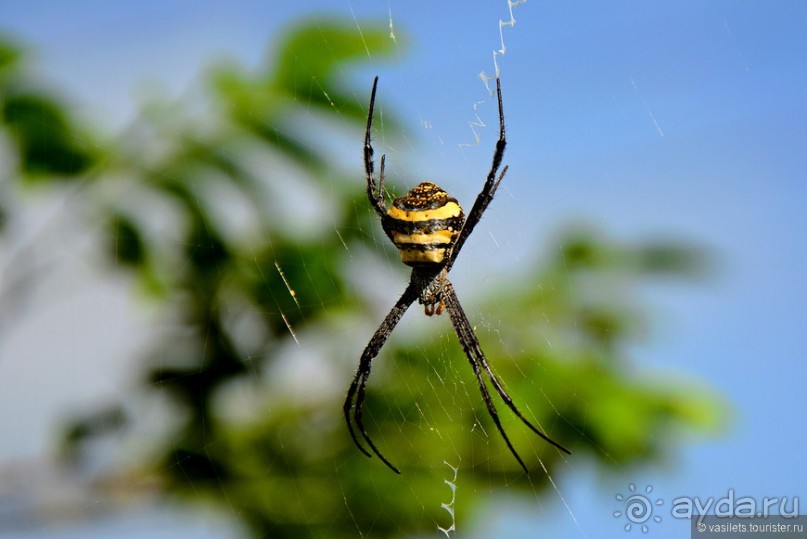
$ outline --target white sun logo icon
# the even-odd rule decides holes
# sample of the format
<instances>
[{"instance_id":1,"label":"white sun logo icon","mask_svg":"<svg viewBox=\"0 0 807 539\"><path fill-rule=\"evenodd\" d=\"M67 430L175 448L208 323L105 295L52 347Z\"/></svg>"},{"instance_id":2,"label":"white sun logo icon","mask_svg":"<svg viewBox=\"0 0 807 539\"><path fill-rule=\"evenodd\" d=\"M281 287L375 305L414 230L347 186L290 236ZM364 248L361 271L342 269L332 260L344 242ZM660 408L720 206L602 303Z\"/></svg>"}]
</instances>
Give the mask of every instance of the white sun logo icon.
<instances>
[{"instance_id":1,"label":"white sun logo icon","mask_svg":"<svg viewBox=\"0 0 807 539\"><path fill-rule=\"evenodd\" d=\"M625 495L619 494L615 496L616 500L620 502L625 510L619 510L614 512L614 517L619 518L624 515L628 522L624 528L627 532L631 531L634 524L641 525L641 531L646 534L649 530L648 524L651 520L659 524L662 520L661 516L653 514L655 506L660 506L664 503L662 499L657 499L652 503L650 496L652 492L652 486L647 486L644 493L636 493L636 486L632 483L628 485L630 493Z\"/></svg>"}]
</instances>

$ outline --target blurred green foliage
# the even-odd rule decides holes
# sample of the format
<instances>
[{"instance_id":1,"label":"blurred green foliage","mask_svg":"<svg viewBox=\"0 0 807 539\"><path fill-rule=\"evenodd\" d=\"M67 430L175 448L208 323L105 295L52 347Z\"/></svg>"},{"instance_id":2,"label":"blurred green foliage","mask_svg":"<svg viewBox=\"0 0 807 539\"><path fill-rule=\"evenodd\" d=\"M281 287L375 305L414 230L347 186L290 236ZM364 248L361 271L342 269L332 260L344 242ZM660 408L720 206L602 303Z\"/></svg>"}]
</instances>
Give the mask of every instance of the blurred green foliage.
<instances>
[{"instance_id":1,"label":"blurred green foliage","mask_svg":"<svg viewBox=\"0 0 807 539\"><path fill-rule=\"evenodd\" d=\"M567 458L503 414L509 434L533 473L525 477L491 426L472 372L445 322L410 340L391 339L371 382L366 407L373 436L404 473L400 477L362 456L350 441L341 419L342 388L318 398L296 398L283 390L286 380L272 380L297 334L337 334L349 339L349 349L325 345L330 365L359 354L380 318L351 283L350 258L379 227L365 198L359 135L365 120L368 87L348 88L345 72L356 63L391 54L394 46L383 27L321 22L290 29L264 67L251 74L234 65L220 65L210 73L203 103L152 102L119 141L101 146L67 114L65 105L26 80L18 47L0 43L0 107L4 129L19 159L14 177L23 185L92 177L103 181L85 182L85 202L104 225L110 271L131 273L166 313L166 329L158 338L140 387L146 394L159 396L172 430L134 466L158 476L169 493L216 505L247 524L256 537L385 537L433 531L452 522L440 505L451 498L444 481L453 475L443 461L460 467L455 511L460 526L491 490L504 486L529 494L545 488L547 479L539 460L554 474L564 462L591 457L607 470L644 462L661 462L675 453L681 433L717 426L720 406L702 389L634 378L625 348L641 332L647 316L636 299L636 287L657 276L686 277L701 271L705 257L690 246L662 243L623 245L584 229L562 235L548 260L525 271L478 304L485 319L496 321L477 328L487 354L513 397L552 437L574 451ZM65 426L64 455L78 460L86 443L103 431L125 432L135 410L115 404ZM356 132L356 174L342 178L331 154L318 144L322 136ZM252 413L230 414L232 387L253 396ZM296 205L309 201L326 220L320 226L299 221ZM387 110L384 125L390 137L400 129ZM333 383L346 387L352 373L348 370ZM390 251L369 250L383 263Z\"/></svg>"},{"instance_id":2,"label":"blurred green foliage","mask_svg":"<svg viewBox=\"0 0 807 539\"><path fill-rule=\"evenodd\" d=\"M21 52L13 44L0 39L0 111L0 123L14 141L19 162L20 174L17 178L27 181L37 180L48 181L77 178L91 167L97 157L89 136L75 125L75 121L69 118L62 105L27 79L21 71Z\"/></svg>"}]
</instances>

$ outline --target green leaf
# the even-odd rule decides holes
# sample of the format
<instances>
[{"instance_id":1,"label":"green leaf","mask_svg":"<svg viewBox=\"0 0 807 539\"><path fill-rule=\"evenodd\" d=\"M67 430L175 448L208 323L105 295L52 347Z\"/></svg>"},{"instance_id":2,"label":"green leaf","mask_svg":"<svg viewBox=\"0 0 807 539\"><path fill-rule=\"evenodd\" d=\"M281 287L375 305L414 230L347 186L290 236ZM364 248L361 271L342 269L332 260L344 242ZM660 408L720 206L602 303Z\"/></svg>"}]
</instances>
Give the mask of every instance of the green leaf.
<instances>
[{"instance_id":1,"label":"green leaf","mask_svg":"<svg viewBox=\"0 0 807 539\"><path fill-rule=\"evenodd\" d=\"M93 156L86 141L82 139L70 125L62 108L45 96L29 93L8 96L0 105L0 117L14 136L19 147L21 166L24 173L33 177L55 179L79 175L87 170L93 163Z\"/></svg>"},{"instance_id":2,"label":"green leaf","mask_svg":"<svg viewBox=\"0 0 807 539\"><path fill-rule=\"evenodd\" d=\"M139 266L144 262L145 256L145 251L143 242L139 231L134 222L122 215L115 215L112 220L110 227L111 231L112 249L114 258L117 262L127 266Z\"/></svg>"},{"instance_id":3,"label":"green leaf","mask_svg":"<svg viewBox=\"0 0 807 539\"><path fill-rule=\"evenodd\" d=\"M7 39L0 36L0 77L3 77L4 73L9 71L17 66L22 56L22 53L19 47Z\"/></svg>"},{"instance_id":4,"label":"green leaf","mask_svg":"<svg viewBox=\"0 0 807 539\"><path fill-rule=\"evenodd\" d=\"M351 95L342 93L338 88L336 78L344 73L344 67L347 63L391 55L397 45L380 25L358 25L351 26L334 22L317 24L306 24L292 30L281 46L276 68L270 79L272 85L277 87L297 101L309 107L333 108L350 117L365 117L364 105L355 102Z\"/></svg>"}]
</instances>

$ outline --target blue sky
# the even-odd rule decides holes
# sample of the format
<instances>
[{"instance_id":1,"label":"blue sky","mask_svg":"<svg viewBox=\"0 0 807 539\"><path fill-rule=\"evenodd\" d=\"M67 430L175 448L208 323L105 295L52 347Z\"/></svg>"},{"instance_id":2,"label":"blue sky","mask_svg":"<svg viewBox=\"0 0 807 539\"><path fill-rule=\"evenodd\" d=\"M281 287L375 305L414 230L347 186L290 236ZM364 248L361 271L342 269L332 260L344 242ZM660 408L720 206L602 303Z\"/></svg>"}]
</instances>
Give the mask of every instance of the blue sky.
<instances>
[{"instance_id":1,"label":"blue sky","mask_svg":"<svg viewBox=\"0 0 807 539\"><path fill-rule=\"evenodd\" d=\"M539 520L556 537L625 537L621 522L613 518L614 495L634 483L670 500L678 496L723 497L730 488L745 496L806 496L803 467L807 321L807 215L807 104L807 4L798 1L554 2L532 0L513 9L517 25L503 29L507 53L499 58L508 125L508 175L504 190L486 216L485 233L503 246L496 263L455 272L458 289L500 279L526 259L539 256L562 226L585 221L622 240L679 236L714 250L717 270L702 283L653 287L645 293L657 323L649 339L632 350L638 372L654 376L693 378L723 394L734 410L730 428L715 439L683 440L680 460L664 470L625 470L623 476L599 477L587 463L575 463L558 480L580 527L558 502L535 518L524 506L514 510L505 495L499 510L512 517L509 523L498 522L495 534L528 535ZM41 74L64 89L80 114L105 118L110 133L124 125L149 87L157 83L181 96L215 57L232 57L248 66L259 65L277 34L290 21L317 14L357 20L357 26L392 23L400 44L395 61L377 59L345 76L352 86L369 89L372 74L380 74L379 100L395 109L411 131L402 145L387 149L389 162L398 161L423 178L436 179L462 201L473 199L488 166L496 133L482 128L480 147L459 148L474 139L467 124L474 119L474 103L483 122L495 124L495 108L476 74L492 70L492 50L500 47L498 20L508 17L506 0L471 8L464 2L345 1L271 2L144 2L3 2L0 29L19 36L33 48ZM30 404L38 434L20 442L14 456L46 451L48 406ZM687 528L668 518L652 530L653 537L681 537ZM0 438L6 438L14 422L0 420ZM467 247L490 254L484 238ZM4 370L7 383L14 383L14 374Z\"/></svg>"}]
</instances>

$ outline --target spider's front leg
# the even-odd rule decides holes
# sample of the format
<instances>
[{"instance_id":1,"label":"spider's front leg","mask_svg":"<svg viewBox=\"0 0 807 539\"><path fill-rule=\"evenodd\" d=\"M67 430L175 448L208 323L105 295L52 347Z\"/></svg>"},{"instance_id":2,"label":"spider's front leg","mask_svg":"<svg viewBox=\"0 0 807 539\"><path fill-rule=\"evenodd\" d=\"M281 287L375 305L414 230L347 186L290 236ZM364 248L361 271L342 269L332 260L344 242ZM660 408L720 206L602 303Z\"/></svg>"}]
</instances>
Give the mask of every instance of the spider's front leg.
<instances>
[{"instance_id":1,"label":"spider's front leg","mask_svg":"<svg viewBox=\"0 0 807 539\"><path fill-rule=\"evenodd\" d=\"M477 197L460 232L446 265L446 270L449 271L468 237L480 220L485 210L493 198L508 168L504 167L498 177L496 175L502 162L506 146L505 126L500 78L496 77L497 89L500 135L496 145L491 167L482 190Z\"/></svg>"},{"instance_id":2,"label":"spider's front leg","mask_svg":"<svg viewBox=\"0 0 807 539\"><path fill-rule=\"evenodd\" d=\"M378 81L378 77L376 76L373 84L369 106L364 145L364 158L367 186L367 191L368 199L378 215L384 220L387 212L384 202L383 193L385 162L385 155L381 156L379 179L376 181L374 173L374 162L373 157L374 151L371 140L371 134L376 92Z\"/></svg>"}]
</instances>

